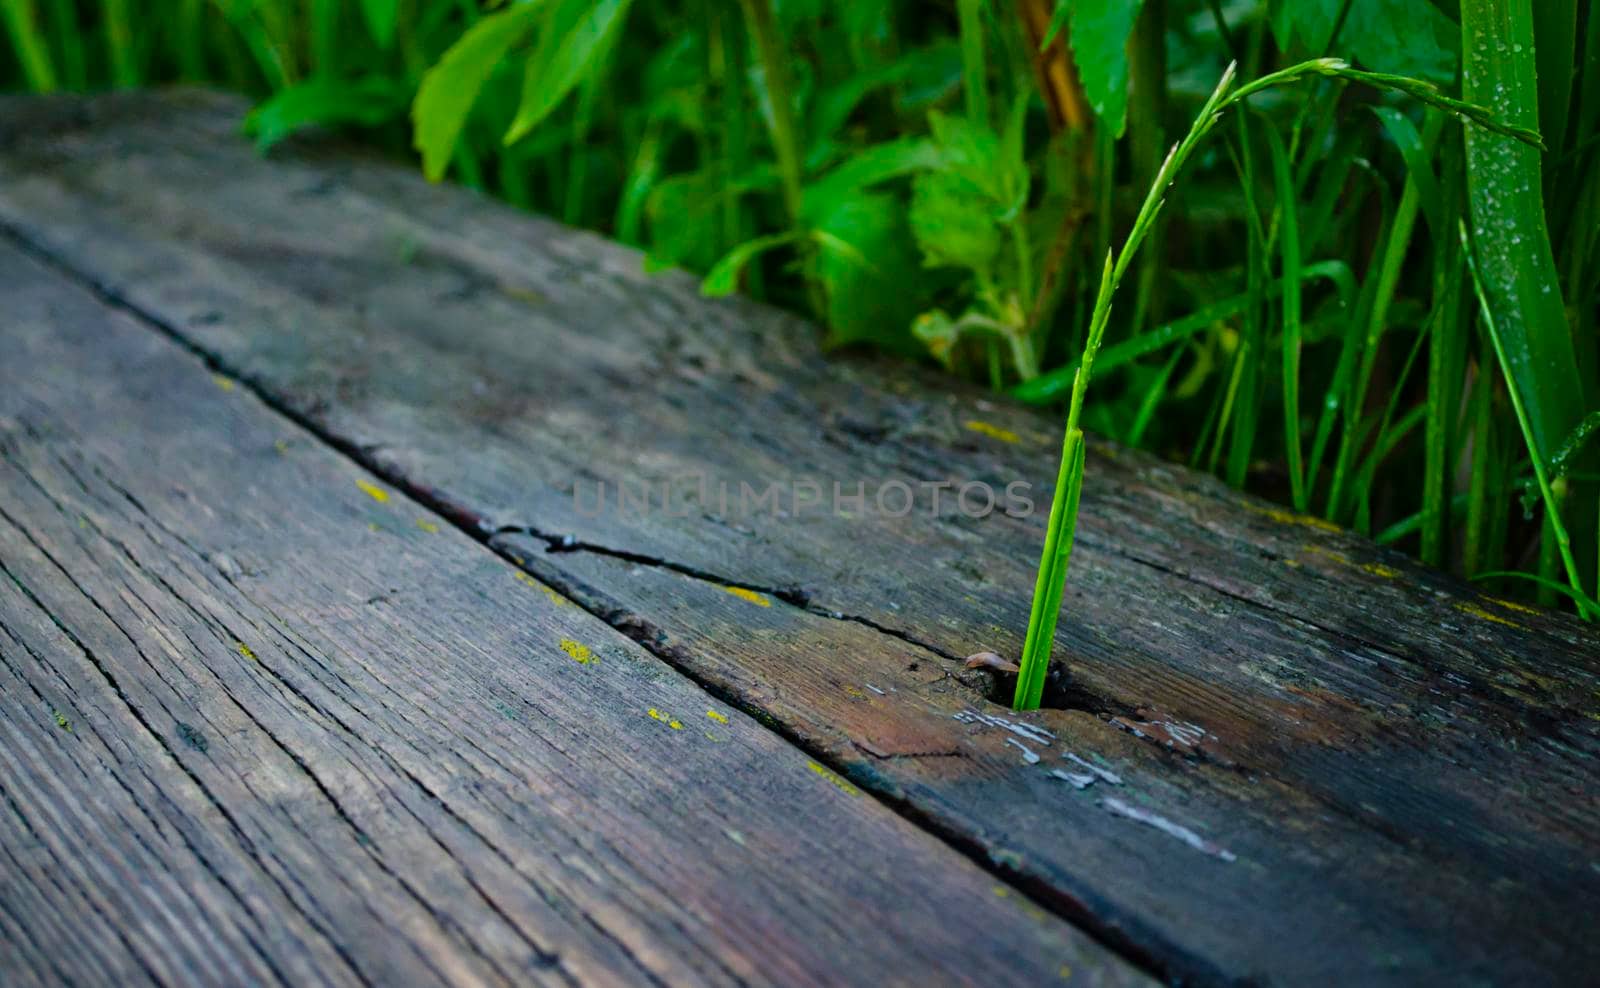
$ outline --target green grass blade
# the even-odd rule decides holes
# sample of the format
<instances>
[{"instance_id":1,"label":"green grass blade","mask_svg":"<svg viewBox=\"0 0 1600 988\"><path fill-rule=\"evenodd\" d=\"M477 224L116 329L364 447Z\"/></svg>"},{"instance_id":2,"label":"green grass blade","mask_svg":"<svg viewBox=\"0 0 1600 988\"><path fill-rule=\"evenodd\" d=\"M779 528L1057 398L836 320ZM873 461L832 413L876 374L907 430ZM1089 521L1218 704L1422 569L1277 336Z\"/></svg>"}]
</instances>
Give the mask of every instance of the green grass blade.
<instances>
[{"instance_id":1,"label":"green grass blade","mask_svg":"<svg viewBox=\"0 0 1600 988\"><path fill-rule=\"evenodd\" d=\"M1302 338L1301 265L1298 211L1288 151L1277 131L1269 126L1266 131L1276 188L1280 254L1282 259L1283 288L1282 372L1285 449L1291 489L1291 499L1296 510L1303 513L1309 510L1309 493L1303 465L1299 391Z\"/></svg>"},{"instance_id":2,"label":"green grass blade","mask_svg":"<svg viewBox=\"0 0 1600 988\"><path fill-rule=\"evenodd\" d=\"M1521 571L1505 570L1497 570L1473 574L1470 579L1480 581L1498 578L1509 578L1529 581L1551 592L1567 596L1582 610L1586 609L1593 614L1600 614L1600 600L1574 590L1571 586L1559 583L1539 575Z\"/></svg>"},{"instance_id":3,"label":"green grass blade","mask_svg":"<svg viewBox=\"0 0 1600 988\"><path fill-rule=\"evenodd\" d=\"M422 155L425 175L432 181L440 180L452 159L460 136L472 107L493 70L512 48L526 36L543 12L543 4L533 3L513 6L480 20L454 43L437 64L425 74L412 108L415 127L414 146Z\"/></svg>"},{"instance_id":4,"label":"green grass blade","mask_svg":"<svg viewBox=\"0 0 1600 988\"><path fill-rule=\"evenodd\" d=\"M1467 179L1475 260L1513 400L1526 412L1530 451L1541 471L1546 468L1562 440L1576 428L1588 409L1545 220L1540 156L1535 150L1499 134L1468 127L1466 134ZM1461 0L1465 69L1463 89L1465 99L1487 103L1512 126L1533 127L1539 121L1533 17L1529 0ZM1593 518L1577 518L1578 548L1585 558L1594 550ZM1579 484L1580 503L1590 503L1596 495L1592 484Z\"/></svg>"},{"instance_id":5,"label":"green grass blade","mask_svg":"<svg viewBox=\"0 0 1600 988\"><path fill-rule=\"evenodd\" d=\"M1096 364L1103 371L1113 370L1190 338L1240 314L1250 302L1251 295L1245 292L1205 306L1182 318L1106 348L1096 358ZM1030 381L1013 386L1008 393L1027 404L1052 404L1066 397L1070 392L1081 358L1077 358ZM1354 294L1354 279L1347 265L1340 261L1322 261L1302 267L1301 284L1317 279L1332 280L1347 308ZM1277 297L1285 287L1281 280L1268 287L1268 297Z\"/></svg>"},{"instance_id":6,"label":"green grass blade","mask_svg":"<svg viewBox=\"0 0 1600 988\"><path fill-rule=\"evenodd\" d=\"M956 0L962 57L965 104L968 119L976 126L987 127L990 123L990 102L987 65L982 18L984 0Z\"/></svg>"},{"instance_id":7,"label":"green grass blade","mask_svg":"<svg viewBox=\"0 0 1600 988\"><path fill-rule=\"evenodd\" d=\"M1572 552L1570 539L1560 516L1561 498L1557 488L1553 488L1537 443L1532 415L1516 385L1512 360L1469 243L1467 229L1463 221L1460 233L1467 259L1467 265L1477 294L1484 323L1502 373L1506 380L1508 393L1530 454L1532 467L1544 505L1547 538L1553 536L1555 548L1565 569L1568 585L1579 599L1584 595L1584 588L1579 569ZM1600 611L1591 612L1580 604L1580 613L1592 619L1600 616Z\"/></svg>"},{"instance_id":8,"label":"green grass blade","mask_svg":"<svg viewBox=\"0 0 1600 988\"><path fill-rule=\"evenodd\" d=\"M543 22L538 44L526 65L522 94L515 116L503 139L508 146L526 136L603 63L606 52L627 18L633 0L555 0L547 19Z\"/></svg>"},{"instance_id":9,"label":"green grass blade","mask_svg":"<svg viewBox=\"0 0 1600 988\"><path fill-rule=\"evenodd\" d=\"M1376 287L1366 321L1366 332L1359 348L1359 357L1344 405L1344 418L1329 488L1326 515L1333 520L1344 516L1347 485L1359 449L1355 439L1364 411L1370 384L1388 322L1389 311L1398 291L1405 262L1410 251L1416 223L1424 199L1418 182L1409 175L1379 262ZM1437 138L1440 118L1435 118L1424 141L1430 144Z\"/></svg>"},{"instance_id":10,"label":"green grass blade","mask_svg":"<svg viewBox=\"0 0 1600 988\"><path fill-rule=\"evenodd\" d=\"M70 0L48 0L51 31L56 43L55 50L60 53L60 81L67 88L73 90L85 90L90 86L87 58L83 35L79 22L79 12L75 3ZM190 0L197 3L201 0Z\"/></svg>"},{"instance_id":11,"label":"green grass blade","mask_svg":"<svg viewBox=\"0 0 1600 988\"><path fill-rule=\"evenodd\" d=\"M1232 426L1226 473L1227 482L1237 488L1244 488L1259 427L1263 371L1266 356L1265 329L1266 235L1255 191L1258 187L1248 111L1235 116L1238 134L1235 162L1245 203L1247 305L1244 311L1243 330L1237 358L1238 386L1230 389L1229 404L1223 413Z\"/></svg>"},{"instance_id":12,"label":"green grass blade","mask_svg":"<svg viewBox=\"0 0 1600 988\"><path fill-rule=\"evenodd\" d=\"M36 92L49 92L57 89L58 79L45 35L41 28L32 0L0 0L0 15L23 70L24 78L29 89Z\"/></svg>"},{"instance_id":13,"label":"green grass blade","mask_svg":"<svg viewBox=\"0 0 1600 988\"><path fill-rule=\"evenodd\" d=\"M1017 710L1037 709L1041 702L1069 565L1085 462L1085 444L1082 431L1072 430L1067 433L1057 487L1052 506L1045 548L1042 555L1014 701Z\"/></svg>"}]
</instances>

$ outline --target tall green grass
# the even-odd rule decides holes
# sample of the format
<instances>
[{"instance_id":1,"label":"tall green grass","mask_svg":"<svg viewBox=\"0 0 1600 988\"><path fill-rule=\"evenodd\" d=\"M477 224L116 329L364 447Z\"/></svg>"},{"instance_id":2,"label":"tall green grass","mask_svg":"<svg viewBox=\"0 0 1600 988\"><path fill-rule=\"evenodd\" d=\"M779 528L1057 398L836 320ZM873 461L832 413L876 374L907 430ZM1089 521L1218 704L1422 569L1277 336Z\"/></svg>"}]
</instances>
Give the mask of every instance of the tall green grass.
<instances>
[{"instance_id":1,"label":"tall green grass","mask_svg":"<svg viewBox=\"0 0 1600 988\"><path fill-rule=\"evenodd\" d=\"M1593 420L1600 398L1600 10L1580 0L946 0L524 0L491 4L463 0L0 0L0 86L46 91L208 80L261 98L246 123L264 150L307 125L346 127L398 154L415 154L429 177L456 180L644 248L651 264L701 271L708 294L742 291L815 315L830 347L869 346L927 360L1033 403L1069 406L1064 470L1073 472L1075 430L1095 430L1216 472L1232 483L1366 532L1503 592L1579 610L1600 586L1600 446ZM1255 81L1336 52L1354 67L1258 91L1188 157L1184 180L1158 213L1144 214L1170 135L1184 135L1228 63ZM1108 255L1130 277L1115 310L1100 301ZM1051 525L1063 570L1071 532Z\"/></svg>"}]
</instances>

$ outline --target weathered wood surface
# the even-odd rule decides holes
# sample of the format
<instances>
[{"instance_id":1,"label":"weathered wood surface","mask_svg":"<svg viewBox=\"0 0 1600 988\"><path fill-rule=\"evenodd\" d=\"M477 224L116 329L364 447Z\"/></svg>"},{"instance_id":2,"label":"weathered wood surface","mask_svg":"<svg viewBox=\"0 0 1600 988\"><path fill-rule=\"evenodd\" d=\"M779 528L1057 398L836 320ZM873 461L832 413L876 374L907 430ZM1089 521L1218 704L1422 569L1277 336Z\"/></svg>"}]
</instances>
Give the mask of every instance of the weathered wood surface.
<instances>
[{"instance_id":1,"label":"weathered wood surface","mask_svg":"<svg viewBox=\"0 0 1600 988\"><path fill-rule=\"evenodd\" d=\"M606 626L345 459L176 345L1 242L5 358L0 371L0 859L0 981L22 983L368 984L1061 983L1147 984L1135 969Z\"/></svg>"},{"instance_id":2,"label":"weathered wood surface","mask_svg":"<svg viewBox=\"0 0 1600 988\"><path fill-rule=\"evenodd\" d=\"M1590 929L1600 890L1600 636L1574 621L1497 602L1366 542L1229 491L1215 481L1103 443L1093 448L1059 649L1074 662L1064 706L1025 719L1057 735L1049 747L955 715L992 708L958 658L981 648L1018 653L1048 492L1033 516L966 518L945 494L943 512L894 519L880 512L729 513L705 503L684 514L579 511L573 484L674 480L695 471L732 488L810 476L824 485L1053 478L1058 423L907 370L860 358L822 360L810 327L747 302L705 303L685 277L643 275L637 254L339 151L307 145L260 161L234 134L239 103L200 94L0 103L0 220L11 237L211 359L354 458L426 501L678 668L1160 974L1198 982L1535 983L1592 969L1600 954ZM1079 790L1050 771L1085 772L1067 751L1118 776Z\"/></svg>"}]
</instances>

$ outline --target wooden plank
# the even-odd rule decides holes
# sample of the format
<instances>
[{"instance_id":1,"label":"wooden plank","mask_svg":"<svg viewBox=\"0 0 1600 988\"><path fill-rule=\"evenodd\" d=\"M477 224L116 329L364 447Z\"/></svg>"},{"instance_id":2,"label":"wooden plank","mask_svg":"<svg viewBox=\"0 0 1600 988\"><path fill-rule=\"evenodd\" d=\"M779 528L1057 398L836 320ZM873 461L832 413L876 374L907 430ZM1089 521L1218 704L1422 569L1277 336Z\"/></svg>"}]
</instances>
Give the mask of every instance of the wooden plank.
<instances>
[{"instance_id":1,"label":"wooden plank","mask_svg":"<svg viewBox=\"0 0 1600 988\"><path fill-rule=\"evenodd\" d=\"M18 236L229 368L355 456L434 504L737 706L765 717L828 762L1167 974L1192 980L1413 982L1424 973L1462 980L1541 980L1597 959L1580 916L1600 889L1595 758L1600 752L1600 639L1585 625L1494 601L1355 537L1228 491L1215 481L1103 443L1094 446L1060 647L1075 663L1062 708L1027 718L1058 736L1030 765L1008 729L955 720L969 708L999 716L959 658L980 648L1019 652L1043 516L967 518L951 500L930 517L925 487L915 514L737 511L704 502L688 513L580 510L598 481L665 482L699 471L714 490L810 477L825 485L987 481L994 487L1053 476L1057 424L916 372L863 358L821 359L810 327L747 302L706 303L684 276L644 276L636 254L339 151L308 147L263 164L232 136L237 103L190 95L17 103L1 108L0 219ZM1083 773L1066 750L1121 777L1080 791L1049 772Z\"/></svg>"},{"instance_id":2,"label":"wooden plank","mask_svg":"<svg viewBox=\"0 0 1600 988\"><path fill-rule=\"evenodd\" d=\"M240 385L11 246L0 244L6 315L0 369L0 745L0 949L8 983L352 984L1149 983L1133 968L642 649L270 410Z\"/></svg>"}]
</instances>

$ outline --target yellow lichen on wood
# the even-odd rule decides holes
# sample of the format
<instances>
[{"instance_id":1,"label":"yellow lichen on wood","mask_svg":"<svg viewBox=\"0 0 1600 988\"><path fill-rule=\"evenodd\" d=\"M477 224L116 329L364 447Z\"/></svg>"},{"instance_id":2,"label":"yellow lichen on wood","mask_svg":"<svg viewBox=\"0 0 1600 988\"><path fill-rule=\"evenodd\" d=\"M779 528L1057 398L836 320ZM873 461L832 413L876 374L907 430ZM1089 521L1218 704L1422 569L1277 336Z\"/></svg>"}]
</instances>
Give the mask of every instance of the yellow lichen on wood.
<instances>
[{"instance_id":1,"label":"yellow lichen on wood","mask_svg":"<svg viewBox=\"0 0 1600 988\"><path fill-rule=\"evenodd\" d=\"M556 606L564 606L569 602L556 591L550 587L540 582L525 572L518 570L513 570L513 578L524 584L541 592Z\"/></svg>"},{"instance_id":2,"label":"yellow lichen on wood","mask_svg":"<svg viewBox=\"0 0 1600 988\"><path fill-rule=\"evenodd\" d=\"M1246 501L1241 504L1248 510L1278 523L1288 525L1297 525L1327 532L1338 532L1342 530L1338 525L1313 515L1300 514L1284 509L1259 505Z\"/></svg>"},{"instance_id":3,"label":"yellow lichen on wood","mask_svg":"<svg viewBox=\"0 0 1600 988\"><path fill-rule=\"evenodd\" d=\"M859 790L852 784L828 768L811 759L807 764L810 770L846 794L852 796L859 795Z\"/></svg>"},{"instance_id":4,"label":"yellow lichen on wood","mask_svg":"<svg viewBox=\"0 0 1600 988\"><path fill-rule=\"evenodd\" d=\"M733 586L726 586L722 589L729 594L762 607L771 607L771 601L763 595L754 591L745 588Z\"/></svg>"},{"instance_id":5,"label":"yellow lichen on wood","mask_svg":"<svg viewBox=\"0 0 1600 988\"><path fill-rule=\"evenodd\" d=\"M386 503L390 496L388 492L362 478L356 478L356 485L365 493L374 500L380 503Z\"/></svg>"},{"instance_id":6,"label":"yellow lichen on wood","mask_svg":"<svg viewBox=\"0 0 1600 988\"><path fill-rule=\"evenodd\" d=\"M649 708L647 712L652 719L665 724L673 730L679 730L683 729L683 724L676 718L662 712L656 708Z\"/></svg>"},{"instance_id":7,"label":"yellow lichen on wood","mask_svg":"<svg viewBox=\"0 0 1600 988\"><path fill-rule=\"evenodd\" d=\"M570 638L561 638L559 647L576 662L586 665L594 661L595 657L588 647Z\"/></svg>"},{"instance_id":8,"label":"yellow lichen on wood","mask_svg":"<svg viewBox=\"0 0 1600 988\"><path fill-rule=\"evenodd\" d=\"M1013 431L978 420L968 420L963 424L969 430L1006 443L1014 444L1020 442L1020 436Z\"/></svg>"},{"instance_id":9,"label":"yellow lichen on wood","mask_svg":"<svg viewBox=\"0 0 1600 988\"><path fill-rule=\"evenodd\" d=\"M1521 624L1496 614L1474 604L1465 602L1455 604L1457 610L1474 617L1520 630L1525 630Z\"/></svg>"}]
</instances>

